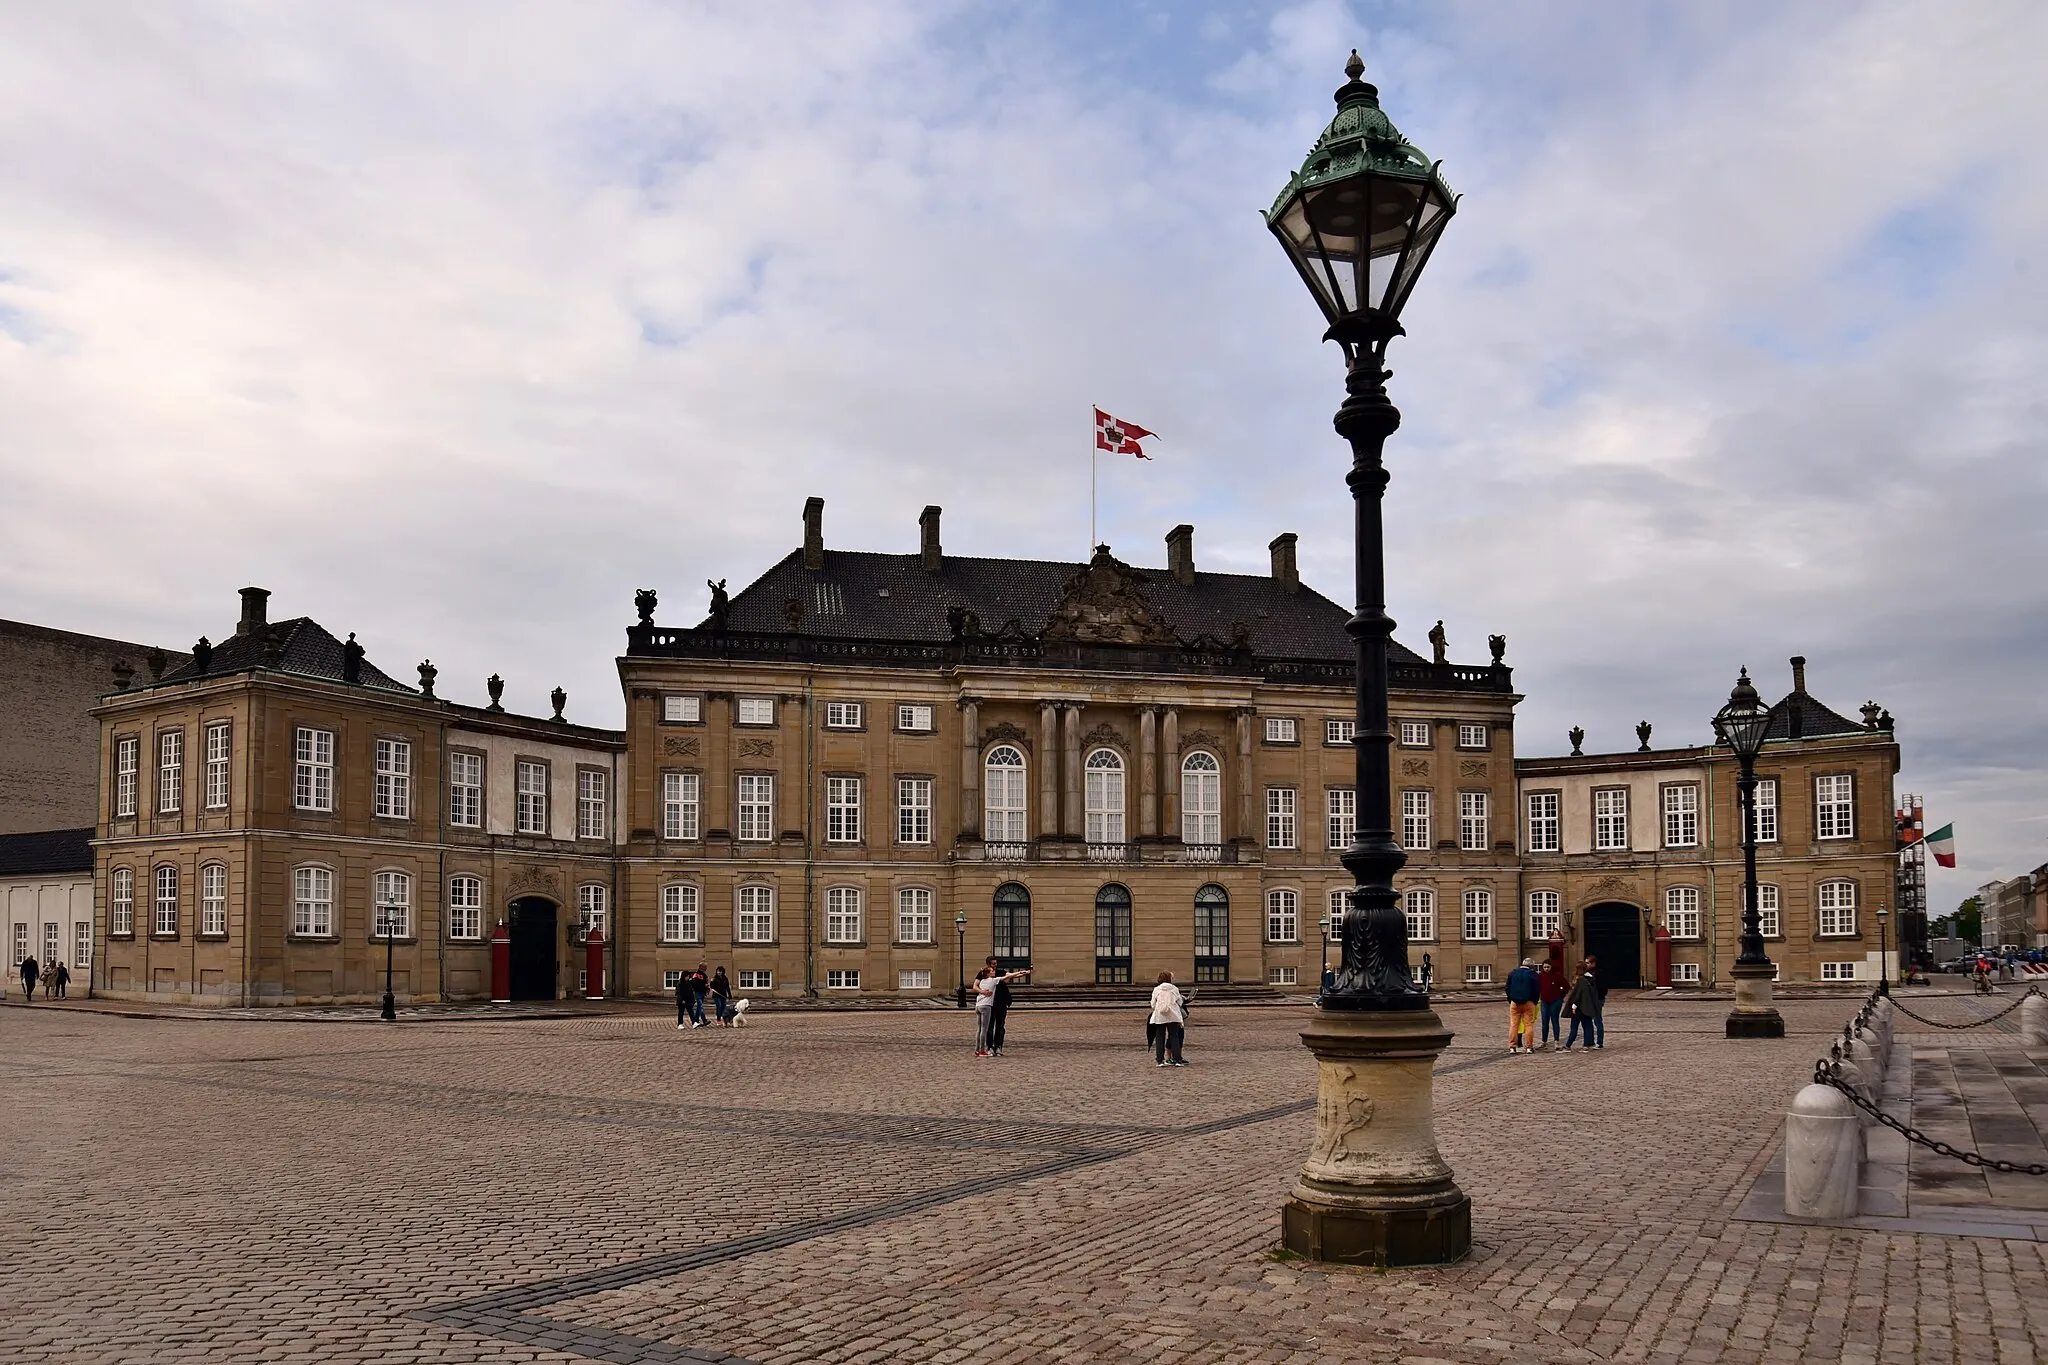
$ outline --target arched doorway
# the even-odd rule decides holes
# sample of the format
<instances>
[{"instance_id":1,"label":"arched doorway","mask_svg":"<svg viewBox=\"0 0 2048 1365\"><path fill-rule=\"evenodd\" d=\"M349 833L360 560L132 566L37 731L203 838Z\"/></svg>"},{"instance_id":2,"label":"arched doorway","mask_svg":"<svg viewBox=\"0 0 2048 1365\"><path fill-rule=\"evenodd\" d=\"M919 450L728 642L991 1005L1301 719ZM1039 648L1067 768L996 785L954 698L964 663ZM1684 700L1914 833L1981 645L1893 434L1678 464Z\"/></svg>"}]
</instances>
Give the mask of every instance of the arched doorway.
<instances>
[{"instance_id":1,"label":"arched doorway","mask_svg":"<svg viewBox=\"0 0 2048 1365\"><path fill-rule=\"evenodd\" d=\"M1196 892L1194 901L1194 983L1227 983L1229 979L1229 897L1224 888L1212 883L1203 886Z\"/></svg>"},{"instance_id":2,"label":"arched doorway","mask_svg":"<svg viewBox=\"0 0 2048 1365\"><path fill-rule=\"evenodd\" d=\"M512 1000L551 1000L556 998L558 973L558 908L554 901L541 897L525 897L511 902L509 920L510 960L510 995Z\"/></svg>"},{"instance_id":3,"label":"arched doorway","mask_svg":"<svg viewBox=\"0 0 2048 1365\"><path fill-rule=\"evenodd\" d=\"M1095 901L1096 919L1096 984L1126 984L1132 981L1132 897L1128 889L1120 884L1108 883L1099 890Z\"/></svg>"},{"instance_id":4,"label":"arched doorway","mask_svg":"<svg viewBox=\"0 0 2048 1365\"><path fill-rule=\"evenodd\" d=\"M997 957L999 966L1004 972L1026 970L1031 966L1031 901L1028 889L1019 883L1011 882L1000 885L994 893L991 952Z\"/></svg>"},{"instance_id":5,"label":"arched doorway","mask_svg":"<svg viewBox=\"0 0 2048 1365\"><path fill-rule=\"evenodd\" d=\"M1584 954L1596 958L1595 975L1604 990L1640 988L1641 984L1642 914L1638 907L1616 902L1591 905L1582 914Z\"/></svg>"}]
</instances>

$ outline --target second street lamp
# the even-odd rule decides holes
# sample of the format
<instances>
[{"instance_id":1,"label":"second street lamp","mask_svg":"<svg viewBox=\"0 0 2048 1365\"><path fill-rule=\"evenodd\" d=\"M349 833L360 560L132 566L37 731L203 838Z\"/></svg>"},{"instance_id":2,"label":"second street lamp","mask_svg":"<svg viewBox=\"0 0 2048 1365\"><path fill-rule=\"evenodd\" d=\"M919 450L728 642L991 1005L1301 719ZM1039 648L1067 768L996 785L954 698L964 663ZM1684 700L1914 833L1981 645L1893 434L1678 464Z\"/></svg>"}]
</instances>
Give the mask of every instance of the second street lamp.
<instances>
[{"instance_id":1,"label":"second street lamp","mask_svg":"<svg viewBox=\"0 0 2048 1365\"><path fill-rule=\"evenodd\" d=\"M1713 719L1717 739L1728 746L1739 763L1738 792L1744 866L1742 928L1738 941L1738 955L1731 971L1736 1002L1724 1025L1726 1038L1783 1038L1784 1022L1772 1003L1772 985L1777 969L1767 955L1761 930L1757 869L1755 796L1756 788L1755 763L1764 746L1773 715L1742 668L1729 699Z\"/></svg>"},{"instance_id":2,"label":"second street lamp","mask_svg":"<svg viewBox=\"0 0 2048 1365\"><path fill-rule=\"evenodd\" d=\"M385 986L382 998L380 1016L383 1021L396 1021L395 1000L393 988L395 941L397 922L396 908L388 904L380 904L377 909L379 923L387 944L387 966Z\"/></svg>"},{"instance_id":3,"label":"second street lamp","mask_svg":"<svg viewBox=\"0 0 2048 1365\"><path fill-rule=\"evenodd\" d=\"M956 995L956 1008L965 1009L967 1001L967 984L964 972L964 942L967 920L965 910L957 911L954 921L958 942L958 961L956 969L957 986Z\"/></svg>"}]
</instances>

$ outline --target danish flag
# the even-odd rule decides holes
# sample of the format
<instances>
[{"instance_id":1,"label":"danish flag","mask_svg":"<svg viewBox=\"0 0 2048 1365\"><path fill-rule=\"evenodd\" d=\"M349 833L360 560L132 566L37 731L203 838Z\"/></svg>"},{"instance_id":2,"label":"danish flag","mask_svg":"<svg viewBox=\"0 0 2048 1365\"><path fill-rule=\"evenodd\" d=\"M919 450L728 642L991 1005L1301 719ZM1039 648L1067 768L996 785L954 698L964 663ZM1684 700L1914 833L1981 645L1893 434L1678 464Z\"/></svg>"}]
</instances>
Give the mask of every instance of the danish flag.
<instances>
[{"instance_id":1,"label":"danish flag","mask_svg":"<svg viewBox=\"0 0 2048 1365\"><path fill-rule=\"evenodd\" d=\"M1106 413L1098 407L1094 409L1096 428L1096 448L1101 451L1117 454L1128 454L1147 461L1151 458L1139 444L1141 438L1155 437L1155 434L1137 425L1119 420Z\"/></svg>"}]
</instances>

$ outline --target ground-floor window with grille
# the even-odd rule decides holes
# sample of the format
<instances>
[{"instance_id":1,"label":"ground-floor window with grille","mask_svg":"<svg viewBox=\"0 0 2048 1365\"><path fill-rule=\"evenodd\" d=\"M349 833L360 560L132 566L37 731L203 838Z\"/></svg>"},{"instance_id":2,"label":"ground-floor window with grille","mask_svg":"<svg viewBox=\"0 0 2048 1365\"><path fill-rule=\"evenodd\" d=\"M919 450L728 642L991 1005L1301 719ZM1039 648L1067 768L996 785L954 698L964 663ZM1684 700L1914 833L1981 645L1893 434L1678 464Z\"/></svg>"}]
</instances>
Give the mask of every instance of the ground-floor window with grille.
<instances>
[{"instance_id":1,"label":"ground-floor window with grille","mask_svg":"<svg viewBox=\"0 0 2048 1365\"><path fill-rule=\"evenodd\" d=\"M1672 979L1675 984L1698 984L1702 979L1700 963L1675 963L1672 968Z\"/></svg>"}]
</instances>

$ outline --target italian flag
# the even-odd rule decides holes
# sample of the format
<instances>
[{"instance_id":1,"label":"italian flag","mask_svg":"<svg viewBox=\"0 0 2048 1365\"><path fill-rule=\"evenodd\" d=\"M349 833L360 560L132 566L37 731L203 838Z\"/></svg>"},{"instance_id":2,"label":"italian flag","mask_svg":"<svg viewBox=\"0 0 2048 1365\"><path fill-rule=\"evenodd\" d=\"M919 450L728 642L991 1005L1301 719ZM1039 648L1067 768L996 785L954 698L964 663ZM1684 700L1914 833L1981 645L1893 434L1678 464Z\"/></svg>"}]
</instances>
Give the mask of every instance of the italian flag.
<instances>
[{"instance_id":1,"label":"italian flag","mask_svg":"<svg viewBox=\"0 0 2048 1365\"><path fill-rule=\"evenodd\" d=\"M1946 868L1954 868L1957 864L1953 824L1947 824L1926 836L1925 843L1939 865Z\"/></svg>"}]
</instances>

